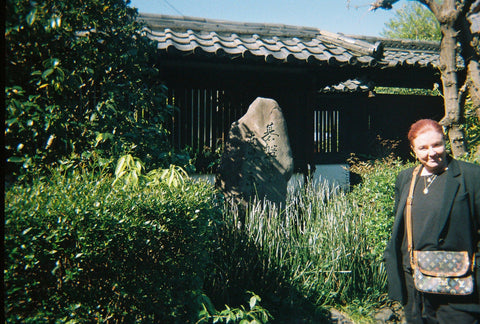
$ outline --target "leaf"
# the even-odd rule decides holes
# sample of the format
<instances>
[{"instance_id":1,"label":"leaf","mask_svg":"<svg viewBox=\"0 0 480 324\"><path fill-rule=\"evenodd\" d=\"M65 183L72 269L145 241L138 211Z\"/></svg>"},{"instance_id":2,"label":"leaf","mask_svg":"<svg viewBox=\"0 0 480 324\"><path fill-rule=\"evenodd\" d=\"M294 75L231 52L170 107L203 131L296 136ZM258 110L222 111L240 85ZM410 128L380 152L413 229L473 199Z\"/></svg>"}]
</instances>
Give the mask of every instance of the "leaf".
<instances>
[{"instance_id":1,"label":"leaf","mask_svg":"<svg viewBox=\"0 0 480 324\"><path fill-rule=\"evenodd\" d=\"M59 79L57 80L64 81L65 77L65 75L64 71L60 68L56 68L56 69L58 76L57 78Z\"/></svg>"},{"instance_id":2,"label":"leaf","mask_svg":"<svg viewBox=\"0 0 480 324\"><path fill-rule=\"evenodd\" d=\"M57 22L55 18L56 17L52 17L50 20L50 26L53 30L54 29L57 27L59 26L57 26Z\"/></svg>"},{"instance_id":3,"label":"leaf","mask_svg":"<svg viewBox=\"0 0 480 324\"><path fill-rule=\"evenodd\" d=\"M46 70L45 70L42 75L42 78L45 79L50 75L53 73L54 69L50 68Z\"/></svg>"},{"instance_id":4,"label":"leaf","mask_svg":"<svg viewBox=\"0 0 480 324\"><path fill-rule=\"evenodd\" d=\"M255 295L251 297L249 301L250 310L251 308L252 310L255 306L257 302L257 298Z\"/></svg>"},{"instance_id":5,"label":"leaf","mask_svg":"<svg viewBox=\"0 0 480 324\"><path fill-rule=\"evenodd\" d=\"M55 22L58 27L62 26L61 25L61 18L60 16L56 16L55 18Z\"/></svg>"},{"instance_id":6,"label":"leaf","mask_svg":"<svg viewBox=\"0 0 480 324\"><path fill-rule=\"evenodd\" d=\"M138 160L136 161L135 162L135 170L139 173L141 173L142 167L143 167L140 161Z\"/></svg>"},{"instance_id":7,"label":"leaf","mask_svg":"<svg viewBox=\"0 0 480 324\"><path fill-rule=\"evenodd\" d=\"M35 23L36 17L36 12L37 12L36 8L34 9L27 15L26 20L26 21L29 26L33 25L34 21Z\"/></svg>"},{"instance_id":8,"label":"leaf","mask_svg":"<svg viewBox=\"0 0 480 324\"><path fill-rule=\"evenodd\" d=\"M131 177L133 186L135 186L136 187L138 183L138 176L137 172L131 172L130 175L131 173Z\"/></svg>"},{"instance_id":9,"label":"leaf","mask_svg":"<svg viewBox=\"0 0 480 324\"><path fill-rule=\"evenodd\" d=\"M8 127L12 125L13 124L18 123L18 118L12 118L5 121L5 122Z\"/></svg>"},{"instance_id":10,"label":"leaf","mask_svg":"<svg viewBox=\"0 0 480 324\"><path fill-rule=\"evenodd\" d=\"M120 174L124 171L125 168L126 156L123 156L118 160L117 165L115 172L116 177L118 178Z\"/></svg>"},{"instance_id":11,"label":"leaf","mask_svg":"<svg viewBox=\"0 0 480 324\"><path fill-rule=\"evenodd\" d=\"M51 275L56 275L56 272L61 268L61 264L60 261L56 261L56 265L51 272L53 274Z\"/></svg>"},{"instance_id":12,"label":"leaf","mask_svg":"<svg viewBox=\"0 0 480 324\"><path fill-rule=\"evenodd\" d=\"M8 157L7 161L13 163L22 163L26 160L25 159L24 157L18 157L14 156L9 158Z\"/></svg>"}]
</instances>

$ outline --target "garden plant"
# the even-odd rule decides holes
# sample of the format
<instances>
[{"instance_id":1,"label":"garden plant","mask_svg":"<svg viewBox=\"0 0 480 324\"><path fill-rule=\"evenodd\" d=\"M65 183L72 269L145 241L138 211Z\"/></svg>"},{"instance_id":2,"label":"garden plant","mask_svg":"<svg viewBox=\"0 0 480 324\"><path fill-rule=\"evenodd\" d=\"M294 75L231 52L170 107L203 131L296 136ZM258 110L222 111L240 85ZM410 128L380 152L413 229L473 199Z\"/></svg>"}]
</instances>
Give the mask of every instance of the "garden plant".
<instances>
[{"instance_id":1,"label":"garden plant","mask_svg":"<svg viewBox=\"0 0 480 324\"><path fill-rule=\"evenodd\" d=\"M120 187L110 175L79 169L56 169L27 183L17 183L6 191L5 247L6 251L5 274L6 298L5 308L7 322L37 323L42 322L140 322L144 323L187 322L195 320L202 307L202 290L206 267L210 262L209 253L215 241L214 235L215 224L221 221L216 193L204 183L185 182L178 187L158 177L155 181L142 177L135 185L124 182Z\"/></svg>"},{"instance_id":2,"label":"garden plant","mask_svg":"<svg viewBox=\"0 0 480 324\"><path fill-rule=\"evenodd\" d=\"M102 171L69 167L56 168L30 182L20 182L7 189L6 196L6 265L5 280L7 291L6 315L9 322L92 321L185 322L237 322L241 320L286 323L294 318L313 323L327 319L329 307L339 308L354 318L368 319L376 308L385 303L385 277L381 255L388 237L392 220L391 208L394 175L405 166L393 158L373 163L358 163L357 167L364 177L364 182L348 193L323 183L309 183L301 189L289 192L286 207L279 209L263 201L255 201L250 206L243 224L239 225L239 214L235 206L223 201L212 186L204 182L192 182L180 168L157 169L149 172L143 171L141 160L127 155L118 160L116 176ZM250 308L242 306L250 298Z\"/></svg>"}]
</instances>

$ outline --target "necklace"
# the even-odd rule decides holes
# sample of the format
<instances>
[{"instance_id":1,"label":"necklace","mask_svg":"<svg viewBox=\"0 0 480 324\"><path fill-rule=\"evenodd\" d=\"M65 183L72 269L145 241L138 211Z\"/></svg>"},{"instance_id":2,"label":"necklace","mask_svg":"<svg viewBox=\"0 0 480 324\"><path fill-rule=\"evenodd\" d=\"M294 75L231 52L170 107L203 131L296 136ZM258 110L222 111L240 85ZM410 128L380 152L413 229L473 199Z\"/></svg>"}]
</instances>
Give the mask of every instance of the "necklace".
<instances>
[{"instance_id":1,"label":"necklace","mask_svg":"<svg viewBox=\"0 0 480 324\"><path fill-rule=\"evenodd\" d=\"M424 179L424 188L423 192L425 195L428 194L429 190L429 188L437 177L437 174L433 174L435 175L425 176Z\"/></svg>"}]
</instances>

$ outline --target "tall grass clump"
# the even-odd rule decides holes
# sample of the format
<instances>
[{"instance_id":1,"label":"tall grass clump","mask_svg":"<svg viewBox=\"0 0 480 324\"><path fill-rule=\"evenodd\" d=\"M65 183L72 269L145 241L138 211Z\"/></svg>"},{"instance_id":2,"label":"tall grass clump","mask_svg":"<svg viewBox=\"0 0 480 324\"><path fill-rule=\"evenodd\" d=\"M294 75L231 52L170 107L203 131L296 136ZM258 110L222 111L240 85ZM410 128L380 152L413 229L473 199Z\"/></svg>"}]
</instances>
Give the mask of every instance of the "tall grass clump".
<instances>
[{"instance_id":1,"label":"tall grass clump","mask_svg":"<svg viewBox=\"0 0 480 324\"><path fill-rule=\"evenodd\" d=\"M209 280L216 289L210 296L221 296L220 300L230 300L233 304L244 289L253 290L263 298L264 304L280 324L294 319L312 323L326 320L326 310L331 307L341 308L355 315L368 317L374 309L386 301L386 275L382 261L383 251L393 223L394 185L396 174L404 167L400 161L392 158L380 161L365 163L354 168L363 177L363 182L348 193L344 192L325 183L308 183L300 189L289 194L285 208L280 209L266 201L253 201L244 215L233 205L228 205L224 216L226 227L219 236L222 247L215 257L216 265ZM223 284L222 289L218 289L220 280Z\"/></svg>"},{"instance_id":2,"label":"tall grass clump","mask_svg":"<svg viewBox=\"0 0 480 324\"><path fill-rule=\"evenodd\" d=\"M79 170L64 172L54 169L48 177L37 178L30 183L18 183L7 189L5 197L5 279L6 295L5 308L7 322L37 323L41 322L174 323L196 322L204 297L202 292L206 266L211 262L210 255L215 239L213 230L221 218L216 195L210 186L185 180L181 186L173 186L164 181L138 183L135 187L112 185L113 179L108 175Z\"/></svg>"}]
</instances>

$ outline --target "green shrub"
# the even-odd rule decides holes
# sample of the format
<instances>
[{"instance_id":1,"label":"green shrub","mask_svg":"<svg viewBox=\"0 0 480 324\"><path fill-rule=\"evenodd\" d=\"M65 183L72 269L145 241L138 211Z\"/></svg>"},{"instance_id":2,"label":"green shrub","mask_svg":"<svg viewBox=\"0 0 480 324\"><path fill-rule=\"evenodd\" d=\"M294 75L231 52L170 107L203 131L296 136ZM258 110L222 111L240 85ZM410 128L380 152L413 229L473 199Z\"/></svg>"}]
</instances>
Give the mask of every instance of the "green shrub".
<instances>
[{"instance_id":1,"label":"green shrub","mask_svg":"<svg viewBox=\"0 0 480 324\"><path fill-rule=\"evenodd\" d=\"M354 187L349 196L367 213L365 223L365 233L369 240L369 244L373 250L371 251L376 261L381 261L383 257L383 252L391 233L391 229L394 220L393 207L394 209L395 183L396 177L401 170L414 165L411 163L404 164L400 159L390 156L383 159L364 162L354 160L351 168L352 172L359 174L362 178L362 182Z\"/></svg>"},{"instance_id":2,"label":"green shrub","mask_svg":"<svg viewBox=\"0 0 480 324\"><path fill-rule=\"evenodd\" d=\"M473 103L472 99L468 95L465 105L465 124L464 128L465 132L465 136L469 149L469 162L480 164L480 122L477 111L479 109Z\"/></svg>"},{"instance_id":3,"label":"green shrub","mask_svg":"<svg viewBox=\"0 0 480 324\"><path fill-rule=\"evenodd\" d=\"M5 203L5 247L6 251L5 274L6 298L5 306L7 322L156 322L185 322L195 319L202 306L197 296L203 285L206 265L210 262L209 252L215 239L212 235L220 214L212 188L205 184L187 181L180 187L169 186L161 182L153 186L141 185L136 189L112 190L112 179L94 173L74 171L64 175L54 170L50 176L37 179L30 185L17 184L6 190Z\"/></svg>"},{"instance_id":4,"label":"green shrub","mask_svg":"<svg viewBox=\"0 0 480 324\"><path fill-rule=\"evenodd\" d=\"M166 103L167 90L155 62L158 56L155 42L140 36L143 25L137 19L137 10L129 6L129 1L119 0L72 0L68 1L52 0L7 0L5 7L5 152L8 171L22 174L26 169L33 170L73 156L78 157L87 152L94 152L104 157L117 157L130 151L150 167L169 166L162 163L170 156L171 147L166 126L174 108Z\"/></svg>"}]
</instances>

